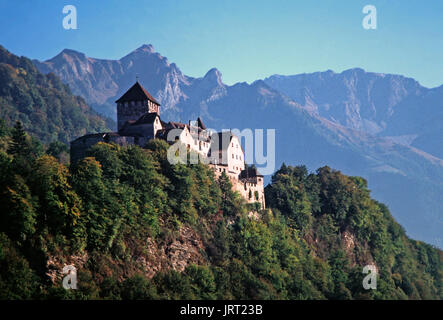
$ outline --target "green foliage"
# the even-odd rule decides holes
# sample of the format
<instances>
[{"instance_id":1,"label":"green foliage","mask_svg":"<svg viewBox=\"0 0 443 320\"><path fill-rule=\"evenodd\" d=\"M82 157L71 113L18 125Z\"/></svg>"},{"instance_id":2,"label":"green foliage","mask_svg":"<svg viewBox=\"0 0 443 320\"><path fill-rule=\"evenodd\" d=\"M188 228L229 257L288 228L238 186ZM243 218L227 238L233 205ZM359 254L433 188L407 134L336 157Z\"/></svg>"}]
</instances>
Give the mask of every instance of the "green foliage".
<instances>
[{"instance_id":1,"label":"green foliage","mask_svg":"<svg viewBox=\"0 0 443 320\"><path fill-rule=\"evenodd\" d=\"M229 178L223 173L218 180L206 165L171 165L166 158L168 145L163 141L150 141L144 150L136 146L122 147L113 144L99 143L90 149L87 157L68 168L57 155L65 148L59 143L52 143L44 155L35 151L29 137L17 123L16 128L0 127L0 136L12 147L0 150L0 298L5 299L324 299L442 299L442 251L420 242L411 240L391 216L387 207L372 199L365 180L358 177L349 177L327 167L321 168L315 173L309 173L305 167L282 166L275 174L265 191L267 210L260 210L257 218L246 215L255 204L248 204L233 190ZM73 259L78 266L79 290L66 291L58 279L52 284L46 276L48 259L66 264ZM376 264L378 273L377 291L362 289L362 267L368 264ZM29 147L32 151L25 157L21 150Z\"/></svg>"},{"instance_id":2,"label":"green foliage","mask_svg":"<svg viewBox=\"0 0 443 320\"><path fill-rule=\"evenodd\" d=\"M221 194L221 210L228 216L234 216L240 212L244 212L244 208L242 205L242 200L239 194L232 189L232 184L229 179L225 172L222 172L221 176L220 176L218 181Z\"/></svg>"},{"instance_id":3,"label":"green foliage","mask_svg":"<svg viewBox=\"0 0 443 320\"><path fill-rule=\"evenodd\" d=\"M59 141L66 143L88 132L97 132L106 131L107 127L106 121L86 105L85 101L81 97L73 96L68 86L63 84L60 79L53 74L42 75L35 67L29 59L15 56L0 46L0 118L4 120L7 125L12 126L19 120L25 129L33 136L39 138L42 142L47 144L53 141Z\"/></svg>"},{"instance_id":4,"label":"green foliage","mask_svg":"<svg viewBox=\"0 0 443 320\"><path fill-rule=\"evenodd\" d=\"M30 185L37 200L40 214L37 219L39 231L46 231L51 234L59 234L72 240L74 245L82 247L83 230L81 227L81 214L80 210L81 206L81 200L68 181L69 177L69 173L67 168L61 164L52 156L45 155L35 160L33 173L30 179Z\"/></svg>"},{"instance_id":5,"label":"green foliage","mask_svg":"<svg viewBox=\"0 0 443 320\"><path fill-rule=\"evenodd\" d=\"M145 300L156 299L157 297L156 289L151 282L141 275L136 275L132 277L125 280L122 284L121 295L123 299L130 300Z\"/></svg>"},{"instance_id":6,"label":"green foliage","mask_svg":"<svg viewBox=\"0 0 443 320\"><path fill-rule=\"evenodd\" d=\"M18 155L22 156L24 155L28 155L30 151L30 147L28 143L27 144L26 134L21 123L22 122L17 121L15 125L11 135L12 141L8 150L8 152L12 155Z\"/></svg>"},{"instance_id":7,"label":"green foliage","mask_svg":"<svg viewBox=\"0 0 443 320\"><path fill-rule=\"evenodd\" d=\"M55 141L50 143L46 151L47 154L52 156L58 159L59 161L68 163L67 162L68 157L69 159L69 146L64 143L59 141Z\"/></svg>"},{"instance_id":8,"label":"green foliage","mask_svg":"<svg viewBox=\"0 0 443 320\"><path fill-rule=\"evenodd\" d=\"M295 228L300 230L303 232L310 228L312 224L312 212L311 203L303 181L307 179L307 171L305 167L295 167L295 168L283 166L273 177L272 186L267 186L265 197L266 195L266 203L270 203L272 207L278 208L282 214L286 216L291 223L293 223Z\"/></svg>"},{"instance_id":9,"label":"green foliage","mask_svg":"<svg viewBox=\"0 0 443 320\"><path fill-rule=\"evenodd\" d=\"M39 286L38 279L26 260L14 247L13 243L4 233L0 233L0 299L34 299L38 298L37 293L38 295Z\"/></svg>"},{"instance_id":10,"label":"green foliage","mask_svg":"<svg viewBox=\"0 0 443 320\"><path fill-rule=\"evenodd\" d=\"M395 222L386 206L370 198L366 180L360 177L349 177L327 167L319 168L316 175L308 174L303 166L294 168L283 165L272 178L272 184L266 188L266 204L286 216L291 227L291 217L304 216L302 208L292 205L298 201L310 201L313 222L312 227L305 228L299 223L293 225L297 231L301 230L306 240L318 256L326 262L334 285L330 290L324 290L324 296L333 299L402 299L406 298L417 299L442 298L442 255L440 250L430 247L431 251L418 249L423 244L408 239L403 229ZM376 264L379 274L378 290L368 292L362 289L362 267L367 264ZM296 223L301 220L295 218Z\"/></svg>"}]
</instances>

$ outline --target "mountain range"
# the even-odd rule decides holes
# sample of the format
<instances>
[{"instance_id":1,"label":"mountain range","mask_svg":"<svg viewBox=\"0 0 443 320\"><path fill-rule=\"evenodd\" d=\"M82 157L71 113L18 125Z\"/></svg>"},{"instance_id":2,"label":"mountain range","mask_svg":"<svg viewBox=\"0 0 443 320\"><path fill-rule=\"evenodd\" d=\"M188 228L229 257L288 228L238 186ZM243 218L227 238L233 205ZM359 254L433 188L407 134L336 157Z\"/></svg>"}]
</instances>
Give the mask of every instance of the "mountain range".
<instances>
[{"instance_id":1,"label":"mountain range","mask_svg":"<svg viewBox=\"0 0 443 320\"><path fill-rule=\"evenodd\" d=\"M443 140L443 87L429 89L422 86L415 80L398 75L372 73L356 68L337 73L329 71L289 76L276 75L249 84L244 82L230 86L223 83L221 72L214 68L198 79L184 75L176 64L172 63L155 51L152 45L144 45L118 60L110 60L90 58L83 53L66 49L53 58L43 62L33 60L34 65L43 73L55 73L77 94L83 97L89 105L102 114L115 118L115 100L133 84L137 76L144 87L162 104L161 115L163 120L185 121L202 117L208 127L217 129L230 128L251 128L276 129L276 164L306 164L311 170L327 164L349 175L358 175L367 178L373 197L389 205L394 216L404 227L411 237L443 247Z\"/></svg>"}]
</instances>

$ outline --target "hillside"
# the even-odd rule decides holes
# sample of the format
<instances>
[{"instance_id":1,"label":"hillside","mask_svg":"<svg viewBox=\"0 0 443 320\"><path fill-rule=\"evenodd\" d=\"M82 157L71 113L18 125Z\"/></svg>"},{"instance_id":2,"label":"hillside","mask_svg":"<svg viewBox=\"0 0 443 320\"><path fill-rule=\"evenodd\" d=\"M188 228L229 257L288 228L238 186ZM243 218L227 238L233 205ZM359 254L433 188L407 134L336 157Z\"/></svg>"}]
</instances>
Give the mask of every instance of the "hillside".
<instances>
[{"instance_id":1,"label":"hillside","mask_svg":"<svg viewBox=\"0 0 443 320\"><path fill-rule=\"evenodd\" d=\"M304 163L310 170L326 165L336 168L349 175L365 176L375 197L388 205L394 216L405 228L409 236L441 246L441 231L443 227L443 207L441 197L443 190L443 163L441 157L441 92L441 88L429 89L420 86L415 80L398 75L377 74L358 69L351 69L339 74L330 71L304 75L288 76L277 76L251 83L238 83L230 86L223 83L221 72L214 68L199 78L187 76L177 66L155 51L151 45L144 45L118 60L94 59L74 50L65 50L55 57L44 62L33 61L42 72L54 72L78 94L82 95L91 106L108 115L115 116L115 99L128 89L138 74L141 82L162 105L161 119L186 122L200 116L208 127L218 130L226 128L249 128L276 129L276 165Z\"/></svg>"},{"instance_id":2,"label":"hillside","mask_svg":"<svg viewBox=\"0 0 443 320\"><path fill-rule=\"evenodd\" d=\"M29 152L32 147L24 132L18 126L0 130L1 139L11 142L6 150L0 150L0 270L0 299L310 299L443 299L443 252L427 244L409 239L400 225L395 222L386 206L372 199L364 178L346 176L328 167L323 167L310 174L305 167L282 166L272 177L272 182L266 189L267 210L249 216L250 209L231 188L229 180L224 176L216 180L212 171L205 165L170 165L166 157L167 144L159 140L151 141L145 150L138 147L122 148L116 145L98 144L91 149L88 157L70 169L51 156ZM61 287L62 269L65 264L73 264L78 270L78 290L67 291ZM373 263L380 272L376 290L365 291L362 287L362 266Z\"/></svg>"},{"instance_id":3,"label":"hillside","mask_svg":"<svg viewBox=\"0 0 443 320\"><path fill-rule=\"evenodd\" d=\"M68 143L75 138L88 132L95 132L106 131L108 126L112 125L112 121L99 116L96 112L89 108L83 98L72 95L71 91L68 86L62 83L58 77L51 73L46 75L40 73L29 59L15 56L0 46L0 119L5 120L7 125L12 126L18 121L35 137L39 138L43 143L48 144L54 141Z\"/></svg>"}]
</instances>

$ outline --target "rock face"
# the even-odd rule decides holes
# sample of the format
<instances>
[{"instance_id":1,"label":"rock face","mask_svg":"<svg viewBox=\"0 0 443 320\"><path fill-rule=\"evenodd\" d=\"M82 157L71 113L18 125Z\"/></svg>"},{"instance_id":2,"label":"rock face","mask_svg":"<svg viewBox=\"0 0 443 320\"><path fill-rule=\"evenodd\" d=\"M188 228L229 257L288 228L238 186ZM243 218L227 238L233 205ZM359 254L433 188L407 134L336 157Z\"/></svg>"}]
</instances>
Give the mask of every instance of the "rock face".
<instances>
[{"instance_id":1,"label":"rock face","mask_svg":"<svg viewBox=\"0 0 443 320\"><path fill-rule=\"evenodd\" d=\"M40 71L44 73L53 72L57 74L63 81L69 85L75 94L80 95L86 98L88 103L95 104L103 104L111 96L115 95L118 90L118 86L115 81L116 76L124 73L121 65L118 61L94 59L88 57L84 54L73 50L66 49L50 60L43 63L34 60L34 63Z\"/></svg>"},{"instance_id":2,"label":"rock face","mask_svg":"<svg viewBox=\"0 0 443 320\"><path fill-rule=\"evenodd\" d=\"M264 80L267 84L301 104L305 108L312 111L320 116L349 128L363 131L367 133L376 134L386 129L389 122L396 111L399 104L408 98L422 96L428 89L421 86L413 79L397 75L366 72L362 69L357 68L344 71L338 74L330 70L323 72L286 76L275 75Z\"/></svg>"},{"instance_id":3,"label":"rock face","mask_svg":"<svg viewBox=\"0 0 443 320\"><path fill-rule=\"evenodd\" d=\"M126 265L125 272L120 271L119 281L132 276L141 272L148 278L154 277L157 272L165 272L171 269L181 273L189 264L202 265L209 263L204 255L205 249L201 238L194 230L187 226L182 226L180 229L176 238L166 243L157 242L150 238L147 239L146 246L144 254L135 255L131 257L132 263ZM52 283L60 285L66 274L63 274L63 267L70 265L81 271L85 266L89 258L87 251L81 255L75 255L66 257L61 255L49 255L46 262L47 275ZM109 274L112 274L111 268L117 270L122 266L108 261Z\"/></svg>"},{"instance_id":4,"label":"rock face","mask_svg":"<svg viewBox=\"0 0 443 320\"><path fill-rule=\"evenodd\" d=\"M229 87L223 83L221 73L216 69L211 69L201 79L185 76L176 65L154 51L153 46L145 45L118 60L103 60L89 58L82 54L68 50L45 62L34 62L44 72L53 71L72 87L74 92L82 95L98 110L107 114L115 112L114 100L132 85L137 74L142 83L162 105L162 119L183 122L200 117L204 120L207 127L216 129L245 128L276 129L275 162L278 168L283 161L289 164L306 164L310 170L326 165L336 168L349 175L358 175L367 178L374 197L388 205L396 218L406 229L411 237L438 245L443 227L443 204L441 198L443 191L443 125L443 87L432 89L423 88L415 80L397 75L370 73L360 69L351 69L338 74L331 71L291 76L275 76L249 84L240 82Z\"/></svg>"},{"instance_id":5,"label":"rock face","mask_svg":"<svg viewBox=\"0 0 443 320\"><path fill-rule=\"evenodd\" d=\"M413 79L398 75L366 72L362 69L357 68L344 71L338 74L331 71L285 76L275 75L265 79L265 83L296 101L304 108L324 118L348 128L379 136L389 136L397 142L419 148L439 158L443 158L443 141L442 137L443 109L443 86L431 89L425 88Z\"/></svg>"},{"instance_id":6,"label":"rock face","mask_svg":"<svg viewBox=\"0 0 443 320\"><path fill-rule=\"evenodd\" d=\"M63 267L70 265L74 266L77 270L83 267L87 261L89 256L85 253L81 255L73 255L68 257L64 257L59 255L49 256L46 263L47 272L46 273L50 280L54 284L60 284L62 280L67 274L63 274Z\"/></svg>"},{"instance_id":7,"label":"rock face","mask_svg":"<svg viewBox=\"0 0 443 320\"><path fill-rule=\"evenodd\" d=\"M75 94L83 96L96 110L108 116L115 118L115 100L120 96L133 84L137 76L142 82L164 107L163 110L172 109L182 100L187 98L185 90L195 79L185 76L174 63L170 64L166 58L155 52L152 45L144 45L119 60L108 60L91 58L82 53L72 50L65 49L58 55L51 59L44 62L33 60L38 69L45 73L53 72L69 85Z\"/></svg>"},{"instance_id":8,"label":"rock face","mask_svg":"<svg viewBox=\"0 0 443 320\"><path fill-rule=\"evenodd\" d=\"M187 266L191 264L201 265L205 263L205 259L202 254L205 250L201 239L199 235L189 227L184 226L180 229L178 238L167 244L159 245L151 239L147 239L147 248L148 254L145 256L140 256L135 258L137 262L148 278L151 278L158 272L172 269L179 272L184 271Z\"/></svg>"},{"instance_id":9,"label":"rock face","mask_svg":"<svg viewBox=\"0 0 443 320\"><path fill-rule=\"evenodd\" d=\"M155 52L152 45L144 45L118 60L108 60L91 58L82 53L72 50L65 49L55 57L44 62L33 60L37 68L44 73L54 72L66 83L70 86L74 93L85 98L88 103L99 112L112 118L116 119L115 100L125 92L134 82L137 77L144 87L148 88L153 95L162 105L162 117L168 120L181 121L187 121L186 114L183 115L182 105L204 106L206 102L219 98L226 94L226 87L222 81L221 73L215 68L209 70L203 78L195 78L184 75L175 63L170 63L166 58Z\"/></svg>"}]
</instances>

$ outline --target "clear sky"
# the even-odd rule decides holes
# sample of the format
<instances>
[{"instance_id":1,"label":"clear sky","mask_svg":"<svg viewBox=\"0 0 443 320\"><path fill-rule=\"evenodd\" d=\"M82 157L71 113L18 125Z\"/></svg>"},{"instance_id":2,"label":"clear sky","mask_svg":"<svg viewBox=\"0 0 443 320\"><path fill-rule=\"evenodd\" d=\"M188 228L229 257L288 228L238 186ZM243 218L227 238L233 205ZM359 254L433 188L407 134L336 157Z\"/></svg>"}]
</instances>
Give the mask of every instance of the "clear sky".
<instances>
[{"instance_id":1,"label":"clear sky","mask_svg":"<svg viewBox=\"0 0 443 320\"><path fill-rule=\"evenodd\" d=\"M104 1L78 0L39 0L0 0L0 44L15 54L43 60L53 57L65 48L81 51L92 57L117 59L144 44L153 44L155 50L177 64L185 74L196 77L203 76L213 66L222 72L224 82L230 84L243 81L249 82L275 74L293 74L331 69L337 72L358 66L368 71L401 74L414 78L427 88L443 85L443 0L281 0L160 0L154 1L132 0L108 0ZM77 7L78 30L65 30L62 25L63 16L62 7L69 4ZM362 26L363 6L373 4L377 9L377 30L365 30Z\"/></svg>"}]
</instances>

